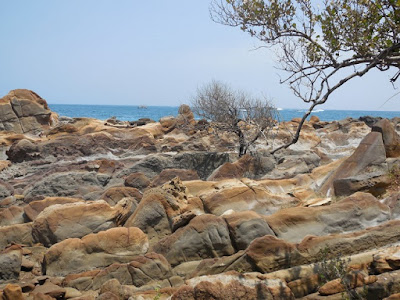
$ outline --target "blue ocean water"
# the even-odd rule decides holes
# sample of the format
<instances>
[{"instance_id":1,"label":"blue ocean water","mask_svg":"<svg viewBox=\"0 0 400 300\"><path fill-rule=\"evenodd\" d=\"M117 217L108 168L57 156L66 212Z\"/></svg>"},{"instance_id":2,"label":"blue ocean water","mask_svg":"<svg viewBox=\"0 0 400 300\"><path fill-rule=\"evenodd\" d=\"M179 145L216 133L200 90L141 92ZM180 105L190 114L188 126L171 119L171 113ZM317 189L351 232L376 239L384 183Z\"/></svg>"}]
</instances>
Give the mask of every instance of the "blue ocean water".
<instances>
[{"instance_id":1,"label":"blue ocean water","mask_svg":"<svg viewBox=\"0 0 400 300\"><path fill-rule=\"evenodd\" d=\"M49 104L50 110L57 112L60 116L77 117L87 117L105 120L113 116L120 120L127 121L133 121L142 118L149 118L158 121L161 117L170 115L175 116L178 114L178 107L164 106L150 106L143 108L136 106L99 105L84 105L62 104ZM400 112L396 111L368 111L346 110L325 110L317 109L311 114L318 116L323 121L328 121L341 120L350 117L357 119L362 116L368 116L388 118L400 117ZM280 121L288 121L294 118L302 117L305 111L304 109L283 109L278 111Z\"/></svg>"}]
</instances>

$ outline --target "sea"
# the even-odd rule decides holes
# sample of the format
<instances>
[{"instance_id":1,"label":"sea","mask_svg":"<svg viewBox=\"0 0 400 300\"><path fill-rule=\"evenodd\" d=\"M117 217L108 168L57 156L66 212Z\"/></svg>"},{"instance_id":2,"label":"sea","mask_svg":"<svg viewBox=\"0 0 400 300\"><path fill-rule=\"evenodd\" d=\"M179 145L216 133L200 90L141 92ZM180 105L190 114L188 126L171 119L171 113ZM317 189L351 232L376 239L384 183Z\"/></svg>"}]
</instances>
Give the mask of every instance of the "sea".
<instances>
[{"instance_id":1,"label":"sea","mask_svg":"<svg viewBox=\"0 0 400 300\"><path fill-rule=\"evenodd\" d=\"M134 121L143 118L149 118L156 121L165 116L176 116L178 113L178 106L134 106L112 105L92 105L70 104L49 104L50 109L61 116L74 117L88 117L103 120L107 120L108 118L115 117L119 120L124 121ZM322 121L328 121L341 120L350 117L356 119L363 116L381 117L390 119L396 117L400 117L400 111L371 111L349 110L330 110L316 109L311 115L315 115ZM294 118L302 117L306 110L304 109L285 109L277 108L278 119L281 121L288 121Z\"/></svg>"}]
</instances>

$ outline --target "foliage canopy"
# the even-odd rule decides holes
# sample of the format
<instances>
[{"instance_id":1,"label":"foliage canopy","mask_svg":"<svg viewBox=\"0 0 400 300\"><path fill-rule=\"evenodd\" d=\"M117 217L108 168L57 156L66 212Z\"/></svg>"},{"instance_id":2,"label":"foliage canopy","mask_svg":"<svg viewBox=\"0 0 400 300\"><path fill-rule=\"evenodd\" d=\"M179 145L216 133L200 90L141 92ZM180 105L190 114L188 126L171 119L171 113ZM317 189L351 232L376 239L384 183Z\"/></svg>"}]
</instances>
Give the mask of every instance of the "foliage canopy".
<instances>
[{"instance_id":1,"label":"foliage canopy","mask_svg":"<svg viewBox=\"0 0 400 300\"><path fill-rule=\"evenodd\" d=\"M274 47L277 52L279 67L287 73L280 83L287 83L297 97L310 104L308 112L304 116L293 140L282 147L287 147L297 142L303 123L315 107L325 103L333 92L354 78L363 76L371 70L376 69L382 71L395 70L390 80L394 83L400 76L400 0L217 0L213 0L211 7L211 15L214 21L231 26L236 26L265 43L266 47Z\"/></svg>"}]
</instances>

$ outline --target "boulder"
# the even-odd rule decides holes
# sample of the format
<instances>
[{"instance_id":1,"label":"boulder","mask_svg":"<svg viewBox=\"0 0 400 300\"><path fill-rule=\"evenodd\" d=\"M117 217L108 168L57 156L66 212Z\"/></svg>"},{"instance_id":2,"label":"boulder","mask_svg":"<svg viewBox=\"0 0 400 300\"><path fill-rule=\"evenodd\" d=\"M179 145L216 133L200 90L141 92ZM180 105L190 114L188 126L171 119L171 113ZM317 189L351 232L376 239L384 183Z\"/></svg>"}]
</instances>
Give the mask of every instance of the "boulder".
<instances>
[{"instance_id":1,"label":"boulder","mask_svg":"<svg viewBox=\"0 0 400 300\"><path fill-rule=\"evenodd\" d=\"M387 157L399 157L400 155L400 136L398 135L390 121L387 119L381 119L373 125L372 130L374 132L378 132L382 134L383 141L385 148Z\"/></svg>"},{"instance_id":2,"label":"boulder","mask_svg":"<svg viewBox=\"0 0 400 300\"><path fill-rule=\"evenodd\" d=\"M18 224L0 227L0 250L4 248L11 243L22 244L30 246L33 244L32 233L32 223L25 223L23 224Z\"/></svg>"},{"instance_id":3,"label":"boulder","mask_svg":"<svg viewBox=\"0 0 400 300\"><path fill-rule=\"evenodd\" d=\"M122 227L114 228L94 234L89 234L81 239L75 238L68 239L54 245L48 249L44 256L42 268L45 274L51 276L64 276L71 273L76 273L101 267L105 267L115 263L126 263L130 261L135 257L146 253L149 247L147 236L138 228L132 227L128 228Z\"/></svg>"},{"instance_id":4,"label":"boulder","mask_svg":"<svg viewBox=\"0 0 400 300\"><path fill-rule=\"evenodd\" d=\"M6 226L16 224L21 224L25 222L24 211L25 210L21 207L17 206L10 206L12 207L2 209L1 207L0 210L0 226Z\"/></svg>"},{"instance_id":5,"label":"boulder","mask_svg":"<svg viewBox=\"0 0 400 300\"><path fill-rule=\"evenodd\" d=\"M3 294L3 299L6 300L23 300L25 299L23 295L21 287L17 284L7 284L4 289Z\"/></svg>"},{"instance_id":6,"label":"boulder","mask_svg":"<svg viewBox=\"0 0 400 300\"><path fill-rule=\"evenodd\" d=\"M83 202L83 200L78 198L58 197L46 197L45 199L41 200L33 201L29 203L24 208L25 215L26 215L29 220L34 221L39 214L46 208L53 205L60 204L66 204L79 202Z\"/></svg>"},{"instance_id":7,"label":"boulder","mask_svg":"<svg viewBox=\"0 0 400 300\"><path fill-rule=\"evenodd\" d=\"M360 191L370 193L377 197L382 195L386 193L386 189L391 185L391 180L389 176L385 173L381 172L370 172L361 174L350 177L338 179L333 182L334 194L337 196L347 196L355 193Z\"/></svg>"},{"instance_id":8,"label":"boulder","mask_svg":"<svg viewBox=\"0 0 400 300\"><path fill-rule=\"evenodd\" d=\"M22 248L16 245L14 245L0 252L0 282L14 279L19 280L19 274L21 269L22 255Z\"/></svg>"},{"instance_id":9,"label":"boulder","mask_svg":"<svg viewBox=\"0 0 400 300\"><path fill-rule=\"evenodd\" d=\"M212 173L207 179L207 180L211 181L225 179L236 178L240 178L244 177L244 174L249 171L251 166L253 162L253 158L249 155L245 155L240 158L240 159L233 163L229 162L227 162L220 166L215 170Z\"/></svg>"},{"instance_id":10,"label":"boulder","mask_svg":"<svg viewBox=\"0 0 400 300\"><path fill-rule=\"evenodd\" d=\"M148 187L150 184L151 183L149 178L145 175L144 174L139 172L136 172L131 174L126 177L124 182L125 186L135 188L139 190L142 190Z\"/></svg>"},{"instance_id":11,"label":"boulder","mask_svg":"<svg viewBox=\"0 0 400 300\"><path fill-rule=\"evenodd\" d=\"M213 194L201 196L204 204L205 210L217 215L221 215L228 210L233 210L238 212L243 211L252 210L261 215L269 215L285 207L295 206L300 201L293 197L274 194L261 186L248 186L243 184L239 186L229 186L218 190Z\"/></svg>"},{"instance_id":12,"label":"boulder","mask_svg":"<svg viewBox=\"0 0 400 300\"><path fill-rule=\"evenodd\" d=\"M102 190L110 180L111 176L106 174L99 174L95 172L64 172L52 174L38 182L34 183L30 187L26 189L24 193L26 201L40 200L46 197L81 197L91 192Z\"/></svg>"},{"instance_id":13,"label":"boulder","mask_svg":"<svg viewBox=\"0 0 400 300\"><path fill-rule=\"evenodd\" d=\"M188 193L186 188L178 178L176 178L160 187L151 189L145 192L141 201L135 211L126 222L124 226L129 227L137 227L147 234L151 244L172 233L172 222L173 218L183 213L188 203Z\"/></svg>"},{"instance_id":14,"label":"boulder","mask_svg":"<svg viewBox=\"0 0 400 300\"><path fill-rule=\"evenodd\" d=\"M295 207L282 210L265 218L277 237L293 243L299 242L307 235L313 235L320 236L335 233L349 232L356 231L388 221L390 218L390 208L379 202L375 197L370 194L364 193L357 193L353 195L333 204L328 206L312 207Z\"/></svg>"},{"instance_id":15,"label":"boulder","mask_svg":"<svg viewBox=\"0 0 400 300\"><path fill-rule=\"evenodd\" d=\"M90 289L97 290L110 279L117 279L120 284L127 285L132 285L139 287L162 280L169 278L173 275L171 267L166 259L162 255L151 252L140 256L134 257L131 262L124 264L115 263L104 269L99 269L78 274L69 275L64 279L63 284L67 286L82 289L82 283L87 282L84 289L86 290Z\"/></svg>"},{"instance_id":16,"label":"boulder","mask_svg":"<svg viewBox=\"0 0 400 300\"><path fill-rule=\"evenodd\" d=\"M57 115L49 110L47 102L35 93L29 90L20 89L10 91L7 95L0 99L0 131L11 131L17 133L38 133L48 128L55 123L57 119Z\"/></svg>"},{"instance_id":17,"label":"boulder","mask_svg":"<svg viewBox=\"0 0 400 300\"><path fill-rule=\"evenodd\" d=\"M124 219L124 215L129 214L131 210L129 206L133 203L127 203L126 207L120 206L110 207L105 201L97 201L93 202L80 202L65 204L64 205L58 204L48 207L37 216L33 223L32 234L36 242L40 242L47 247L69 238L80 238L91 233L95 233L112 228L117 226L118 219Z\"/></svg>"},{"instance_id":18,"label":"boulder","mask_svg":"<svg viewBox=\"0 0 400 300\"><path fill-rule=\"evenodd\" d=\"M187 226L180 228L172 234L159 241L153 248L154 251L163 255L164 255L171 265L174 266L184 262L234 254L235 250L232 245L228 229L226 223L221 217L217 217L213 215L201 215L192 219Z\"/></svg>"},{"instance_id":19,"label":"boulder","mask_svg":"<svg viewBox=\"0 0 400 300\"><path fill-rule=\"evenodd\" d=\"M227 222L233 244L237 250L242 250L246 249L253 240L259 237L266 235L275 235L264 218L256 213L252 211L244 211L242 212L232 213L227 215L223 215L223 217Z\"/></svg>"},{"instance_id":20,"label":"boulder","mask_svg":"<svg viewBox=\"0 0 400 300\"><path fill-rule=\"evenodd\" d=\"M142 194L138 189L131 187L112 187L108 189L101 195L100 199L101 199L105 200L108 204L113 206L117 204L118 202L124 198L132 198L136 199L137 204L142 198Z\"/></svg>"},{"instance_id":21,"label":"boulder","mask_svg":"<svg viewBox=\"0 0 400 300\"><path fill-rule=\"evenodd\" d=\"M340 179L349 177L354 176L358 174L366 168L367 166L380 164L386 161L386 153L382 138L382 134L378 132L371 132L363 139L358 147L351 156L342 163L329 177L324 183L319 190L320 194L331 196L334 192L333 185L334 181Z\"/></svg>"},{"instance_id":22,"label":"boulder","mask_svg":"<svg viewBox=\"0 0 400 300\"><path fill-rule=\"evenodd\" d=\"M164 169L163 171L152 180L151 185L154 187L161 185L171 180L176 177L178 177L183 181L198 180L199 178L198 174L197 174L196 170L176 169Z\"/></svg>"}]
</instances>

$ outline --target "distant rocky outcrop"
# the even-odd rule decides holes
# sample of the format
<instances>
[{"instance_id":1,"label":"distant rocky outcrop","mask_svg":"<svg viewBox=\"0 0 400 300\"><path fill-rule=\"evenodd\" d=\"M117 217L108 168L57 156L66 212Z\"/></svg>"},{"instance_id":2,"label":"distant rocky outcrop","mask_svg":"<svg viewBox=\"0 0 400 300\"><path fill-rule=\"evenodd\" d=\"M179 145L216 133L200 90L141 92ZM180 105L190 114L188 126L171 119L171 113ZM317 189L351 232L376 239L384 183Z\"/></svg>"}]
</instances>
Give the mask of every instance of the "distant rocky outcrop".
<instances>
[{"instance_id":1,"label":"distant rocky outcrop","mask_svg":"<svg viewBox=\"0 0 400 300\"><path fill-rule=\"evenodd\" d=\"M11 90L7 95L0 99L0 130L18 133L31 133L35 134L47 129L56 123L58 116L48 108L47 102L33 91L23 89Z\"/></svg>"}]
</instances>

